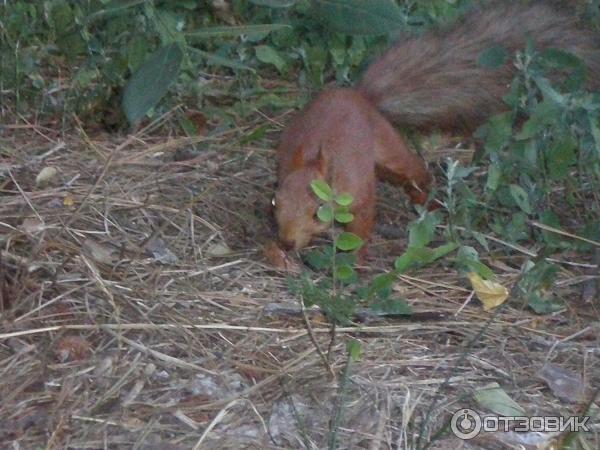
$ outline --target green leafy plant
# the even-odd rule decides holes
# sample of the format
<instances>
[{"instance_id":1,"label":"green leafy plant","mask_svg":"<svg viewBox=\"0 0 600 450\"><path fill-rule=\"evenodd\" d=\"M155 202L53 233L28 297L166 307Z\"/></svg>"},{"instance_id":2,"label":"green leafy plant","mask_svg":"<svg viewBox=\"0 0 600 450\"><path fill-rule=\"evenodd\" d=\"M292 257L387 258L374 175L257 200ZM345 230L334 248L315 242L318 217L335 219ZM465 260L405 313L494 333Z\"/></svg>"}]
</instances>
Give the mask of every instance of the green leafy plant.
<instances>
[{"instance_id":1,"label":"green leafy plant","mask_svg":"<svg viewBox=\"0 0 600 450\"><path fill-rule=\"evenodd\" d=\"M93 116L96 111L115 107L113 99L120 100L121 92L125 91L123 106L128 119L133 122L148 114L168 93L189 97L198 91L192 87L200 67L222 67L241 72L254 70L244 60L245 49L274 31L290 27L286 24L268 23L252 23L240 26L220 26L217 10L203 7L202 2L183 0L167 2L140 0L101 2L79 2L72 0L51 0L46 2L38 1L17 1L5 9L7 13L0 20L0 37L4 45L0 46L0 82L5 100L10 100L20 112L28 113L34 103L51 112L60 105L64 111ZM176 82L186 84L188 91L176 88ZM53 84L60 77L61 89L54 89Z\"/></svg>"},{"instance_id":2,"label":"green leafy plant","mask_svg":"<svg viewBox=\"0 0 600 450\"><path fill-rule=\"evenodd\" d=\"M600 207L596 196L600 189L600 94L587 92L585 65L573 55L554 49L539 51L531 44L515 55L515 64L518 70L505 101L510 109L493 117L476 133L484 145L477 164L486 163L487 172L482 172L477 165L464 167L456 161L448 160L445 172L446 183L443 203L445 215L437 219L437 224L443 224L448 241L462 243L455 262L460 270L476 273L484 279L491 279L491 271L479 261L477 246L489 253L488 234L512 245L535 242L537 258L527 270L519 286L524 303L538 313L556 311L561 302L548 292L558 271L543 260L553 252L590 250L586 240L597 240L600 233ZM412 258L427 261L429 253L413 249L413 242L426 242L430 234L427 220L422 215L410 228L415 235L408 250L397 262L397 268L414 267L418 263L406 261ZM491 68L496 67L511 56L505 51L493 48L481 55L479 63Z\"/></svg>"},{"instance_id":3,"label":"green leafy plant","mask_svg":"<svg viewBox=\"0 0 600 450\"><path fill-rule=\"evenodd\" d=\"M264 106L278 108L296 106L299 100L286 98L287 89L262 88L261 78L268 78L270 70L274 68L278 77L317 87L334 77L339 83L349 83L360 72L374 51L382 51L389 45L390 37L404 28L420 28L455 13L465 1L449 2L443 0L408 2L381 0L374 2L311 2L304 0L264 0L227 2L228 8L222 11L206 2L183 0L143 0L80 2L75 0L16 0L0 7L0 93L2 106L26 115L35 108L37 119L61 113L65 125L75 113L84 122L101 123L111 127L122 127L125 121L135 122L147 115L152 117L179 103L208 112L227 125L234 116L247 115ZM213 76L227 75L227 86L214 86L209 79ZM217 108L210 103L214 97L224 97ZM198 80L198 73L208 74L208 80ZM229 111L222 108L224 104L231 107ZM250 100L254 107L246 107Z\"/></svg>"},{"instance_id":4,"label":"green leafy plant","mask_svg":"<svg viewBox=\"0 0 600 450\"><path fill-rule=\"evenodd\" d=\"M335 224L349 224L354 218L349 209L353 201L352 196L346 193L337 194L327 183L321 180L316 180L311 183L311 188L316 196L323 202L317 211L317 216L320 221L329 225L330 234L332 238L332 246L324 250L312 253L309 257L309 262L317 269L330 268L331 278L319 283L313 283L307 275L301 277L300 285L292 284L295 288L301 292L305 306L318 305L332 321L335 324L339 323L346 324L350 322L358 303L352 293L344 292L344 287L358 279L353 265L357 262L354 254L350 253L360 249L364 244L361 238L349 232L336 233Z\"/></svg>"},{"instance_id":5,"label":"green leafy plant","mask_svg":"<svg viewBox=\"0 0 600 450\"><path fill-rule=\"evenodd\" d=\"M433 240L437 226L441 220L439 212L431 212L421 209L420 216L416 220L409 224L409 245L405 252L395 260L394 267L397 273L403 273L411 269L419 268L427 265L447 255L455 250L459 246L452 241L434 248L427 247Z\"/></svg>"},{"instance_id":6,"label":"green leafy plant","mask_svg":"<svg viewBox=\"0 0 600 450\"><path fill-rule=\"evenodd\" d=\"M600 95L585 92L585 66L578 58L562 51L551 49L539 53L530 45L522 52L517 54L516 61L519 73L512 85L511 93L506 100L512 110L495 117L479 132L484 139L485 153L490 162L485 191L487 204L512 213L494 216L492 229L505 238L525 239L531 236L530 222L534 220L560 227L561 216L570 209L593 198L593 192L598 192L600 185ZM598 220L597 206L592 203L592 208L588 209L583 224ZM550 83L548 76L559 68L563 75L558 82Z\"/></svg>"},{"instance_id":7,"label":"green leafy plant","mask_svg":"<svg viewBox=\"0 0 600 450\"><path fill-rule=\"evenodd\" d=\"M545 314L555 312L565 307L564 302L553 293L552 289L558 270L557 266L544 260L540 260L536 262L528 261L524 268L524 275L518 285L518 294L523 303L539 314Z\"/></svg>"},{"instance_id":8,"label":"green leafy plant","mask_svg":"<svg viewBox=\"0 0 600 450\"><path fill-rule=\"evenodd\" d=\"M332 323L333 331L337 324L347 325L351 324L359 307L367 308L376 314L399 315L412 315L412 309L405 299L394 297L392 286L398 274L427 265L452 252L459 246L453 242L433 248L426 247L433 239L439 219L438 213L431 213L423 210L419 219L410 225L409 238L409 246L404 254L396 259L395 268L389 272L379 275L368 281L361 280L356 271L356 253L364 244L359 237L346 231L338 232L336 226L349 224L354 218L350 210L353 200L352 196L346 193L336 193L325 181L317 180L310 184L315 195L322 203L317 211L317 218L328 225L332 242L331 246L310 252L306 257L308 265L317 271L325 271L329 276L315 281L307 271L298 278L288 280L289 288L302 299L304 305L308 307L318 305Z\"/></svg>"},{"instance_id":9,"label":"green leafy plant","mask_svg":"<svg viewBox=\"0 0 600 450\"><path fill-rule=\"evenodd\" d=\"M369 282L362 281L355 270L356 260L356 253L364 244L358 236L345 231L338 233L335 225L346 225L354 219L350 209L354 199L347 193L337 193L323 180L316 180L311 183L311 188L316 196L322 203L317 211L317 219L329 225L332 246L310 252L306 257L307 262L314 270L327 271L331 277L313 281L308 272L304 272L300 278L289 280L290 289L301 297L305 306L318 305L334 324L350 324L358 307L369 308L376 313L396 315L411 315L412 310L404 298L393 298L392 285L398 274L423 267L453 252L460 246L456 242L451 242L432 248L428 246L433 240L441 218L439 212L431 212L421 209L420 217L409 225L409 245L405 252L396 259L393 270L375 277Z\"/></svg>"}]
</instances>

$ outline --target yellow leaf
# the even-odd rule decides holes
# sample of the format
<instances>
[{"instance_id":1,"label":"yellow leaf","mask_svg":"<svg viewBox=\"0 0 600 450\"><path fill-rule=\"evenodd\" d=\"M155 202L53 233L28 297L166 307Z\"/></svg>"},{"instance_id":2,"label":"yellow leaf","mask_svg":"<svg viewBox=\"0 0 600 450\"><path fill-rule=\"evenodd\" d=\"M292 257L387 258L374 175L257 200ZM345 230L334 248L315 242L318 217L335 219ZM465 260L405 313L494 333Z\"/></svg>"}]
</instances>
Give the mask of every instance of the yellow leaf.
<instances>
[{"instance_id":1,"label":"yellow leaf","mask_svg":"<svg viewBox=\"0 0 600 450\"><path fill-rule=\"evenodd\" d=\"M74 198L71 194L67 194L64 199L63 201L63 205L69 207L73 206L75 202Z\"/></svg>"},{"instance_id":2,"label":"yellow leaf","mask_svg":"<svg viewBox=\"0 0 600 450\"><path fill-rule=\"evenodd\" d=\"M496 282L482 279L477 273L471 272L467 274L467 275L478 298L483 303L484 309L487 311L501 305L509 297L509 292L507 288Z\"/></svg>"}]
</instances>

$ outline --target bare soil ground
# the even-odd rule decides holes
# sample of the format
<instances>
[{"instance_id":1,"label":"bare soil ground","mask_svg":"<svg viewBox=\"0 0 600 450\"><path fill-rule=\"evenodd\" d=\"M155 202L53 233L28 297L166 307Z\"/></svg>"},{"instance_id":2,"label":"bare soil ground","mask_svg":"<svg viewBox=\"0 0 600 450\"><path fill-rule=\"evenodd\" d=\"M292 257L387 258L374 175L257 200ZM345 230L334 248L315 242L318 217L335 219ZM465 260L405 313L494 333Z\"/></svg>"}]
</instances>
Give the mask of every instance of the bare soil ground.
<instances>
[{"instance_id":1,"label":"bare soil ground","mask_svg":"<svg viewBox=\"0 0 600 450\"><path fill-rule=\"evenodd\" d=\"M286 275L272 269L262 255L262 247L274 236L269 206L274 184L273 145L244 145L239 140L253 131L252 127L196 138L166 136L151 127L129 136L87 135L81 130L67 136L39 126L7 125L0 129L1 160L0 235L0 447L16 449L241 449L288 448L393 449L422 447L445 428L453 411L476 406L472 393L496 381L529 415L584 415L590 403L597 413L599 399L594 396L600 383L599 299L581 300L582 287L595 263L570 254L557 255L561 269L557 291L569 306L558 313L539 317L515 301L496 313L483 311L464 276L442 262L399 278L394 289L420 313L439 312L438 319L384 319L338 329L330 356L335 378L326 370L301 316L283 313L275 306L300 304L287 287ZM388 270L405 245L403 228L413 216L398 188L381 186L378 234L374 237L372 266L362 274L366 277ZM553 440L550 434L487 433L467 443L445 432L428 448L536 448ZM499 241L490 241L494 257L485 260L509 289L518 280L521 265L536 249L512 248ZM549 385L547 364L569 370L582 378L572 382L574 398L560 397ZM322 316L312 315L310 322L319 347L326 350L330 341L329 324ZM364 347L364 359L347 367L346 341L357 338ZM585 436L590 448L600 448L598 415L590 421L593 431ZM451 150L439 148L426 154L433 162ZM334 436L331 418L338 416L339 425Z\"/></svg>"}]
</instances>

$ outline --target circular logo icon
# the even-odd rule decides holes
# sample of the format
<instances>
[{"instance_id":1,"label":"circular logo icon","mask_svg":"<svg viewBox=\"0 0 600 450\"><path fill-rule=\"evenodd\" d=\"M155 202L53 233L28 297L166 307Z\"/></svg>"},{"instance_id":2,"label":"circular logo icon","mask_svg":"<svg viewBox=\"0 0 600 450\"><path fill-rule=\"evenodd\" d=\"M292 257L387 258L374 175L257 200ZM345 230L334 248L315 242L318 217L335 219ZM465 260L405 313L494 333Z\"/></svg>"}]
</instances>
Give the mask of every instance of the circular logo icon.
<instances>
[{"instance_id":1,"label":"circular logo icon","mask_svg":"<svg viewBox=\"0 0 600 450\"><path fill-rule=\"evenodd\" d=\"M466 440L472 439L480 433L482 426L482 419L476 411L469 409L463 409L455 412L452 417L451 422L451 428L454 435L461 439Z\"/></svg>"}]
</instances>

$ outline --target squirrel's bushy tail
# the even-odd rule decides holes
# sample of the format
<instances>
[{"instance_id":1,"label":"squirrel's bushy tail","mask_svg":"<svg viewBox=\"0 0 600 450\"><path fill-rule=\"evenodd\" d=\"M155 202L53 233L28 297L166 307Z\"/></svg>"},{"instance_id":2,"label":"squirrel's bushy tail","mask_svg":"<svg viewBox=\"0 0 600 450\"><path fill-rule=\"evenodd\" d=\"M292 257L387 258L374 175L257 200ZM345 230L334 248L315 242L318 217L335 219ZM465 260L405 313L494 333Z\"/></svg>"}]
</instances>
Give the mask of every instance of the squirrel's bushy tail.
<instances>
[{"instance_id":1,"label":"squirrel's bushy tail","mask_svg":"<svg viewBox=\"0 0 600 450\"><path fill-rule=\"evenodd\" d=\"M516 50L525 48L528 38L532 39L537 49L557 48L573 53L587 64L588 85L593 88L600 88L600 36L582 25L572 10L559 7L552 1L540 1L530 2L520 1L495 1L474 9L448 28L428 32L420 36L402 36L397 43L369 67L358 87L384 115L394 122L422 129L472 130L493 114L505 108L502 101L514 74L513 54ZM477 64L481 53L495 46L500 46L510 52L511 57L501 68L493 69Z\"/></svg>"}]
</instances>

